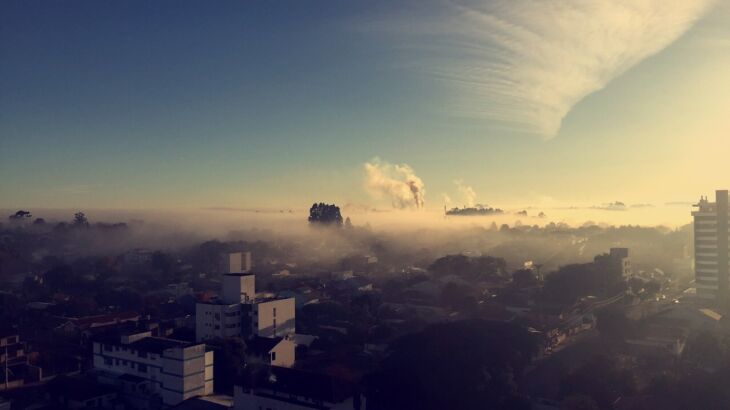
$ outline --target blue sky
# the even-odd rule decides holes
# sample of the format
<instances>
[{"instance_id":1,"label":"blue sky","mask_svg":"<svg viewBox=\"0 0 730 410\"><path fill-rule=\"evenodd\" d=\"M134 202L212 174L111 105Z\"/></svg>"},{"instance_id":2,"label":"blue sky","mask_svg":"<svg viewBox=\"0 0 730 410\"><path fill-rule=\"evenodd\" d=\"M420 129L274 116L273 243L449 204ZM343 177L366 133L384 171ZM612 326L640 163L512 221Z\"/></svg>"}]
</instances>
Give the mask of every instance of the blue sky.
<instances>
[{"instance_id":1,"label":"blue sky","mask_svg":"<svg viewBox=\"0 0 730 410\"><path fill-rule=\"evenodd\" d=\"M616 8L600 1L580 3L596 7L580 11L568 0L546 11L531 1L428 1L421 2L291 1L209 2L7 1L0 8L0 207L164 208L222 206L305 207L315 199L387 207L391 193L367 186L363 165L378 156L382 164L407 164L423 183L427 207L443 207L445 194L456 204L463 203L456 179L474 188L477 202L493 204L544 204L601 203L612 200L655 202L693 199L727 181L718 176L690 184L709 159L693 146L712 144L727 148L728 122L720 106L730 90L730 35L722 23L730 16L726 2L641 0L636 7ZM602 27L584 26L579 12L603 14ZM714 164L709 169L714 176L730 170L726 165ZM389 170L383 169L384 177L399 181Z\"/></svg>"}]
</instances>

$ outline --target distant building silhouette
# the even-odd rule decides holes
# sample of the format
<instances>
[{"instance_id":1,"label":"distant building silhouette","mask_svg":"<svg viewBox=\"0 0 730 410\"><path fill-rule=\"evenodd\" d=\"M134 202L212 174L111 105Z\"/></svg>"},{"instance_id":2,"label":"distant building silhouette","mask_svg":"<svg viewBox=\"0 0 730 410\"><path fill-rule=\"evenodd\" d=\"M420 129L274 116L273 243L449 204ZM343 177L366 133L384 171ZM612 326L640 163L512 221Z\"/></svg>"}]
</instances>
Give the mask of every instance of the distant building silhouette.
<instances>
[{"instance_id":1,"label":"distant building silhouette","mask_svg":"<svg viewBox=\"0 0 730 410\"><path fill-rule=\"evenodd\" d=\"M695 277L696 281L697 297L701 300L716 303L726 299L728 295L729 266L728 253L728 246L730 233L728 229L728 190L717 190L715 202L711 202L705 197L701 197L700 201L695 205L698 209L692 212L694 219Z\"/></svg>"}]
</instances>

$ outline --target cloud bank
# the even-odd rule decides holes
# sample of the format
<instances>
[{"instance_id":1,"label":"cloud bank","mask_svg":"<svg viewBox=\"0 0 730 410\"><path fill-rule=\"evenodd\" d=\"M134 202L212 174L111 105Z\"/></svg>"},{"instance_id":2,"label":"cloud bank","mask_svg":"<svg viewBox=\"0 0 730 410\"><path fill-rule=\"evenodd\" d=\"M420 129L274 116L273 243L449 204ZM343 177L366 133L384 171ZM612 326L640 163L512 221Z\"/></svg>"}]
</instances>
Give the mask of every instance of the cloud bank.
<instances>
[{"instance_id":1,"label":"cloud bank","mask_svg":"<svg viewBox=\"0 0 730 410\"><path fill-rule=\"evenodd\" d=\"M504 0L485 1L455 0L446 2L436 1L437 15L427 12L420 18L407 18L381 26L406 36L406 44L414 47L421 57L415 62L417 69L444 81L453 92L454 99L448 108L457 116L494 121L517 130L535 133L549 139L558 133L563 119L576 103L588 95L605 87L609 82L646 58L661 51L680 37L713 6L714 0Z\"/></svg>"},{"instance_id":2,"label":"cloud bank","mask_svg":"<svg viewBox=\"0 0 730 410\"><path fill-rule=\"evenodd\" d=\"M395 209L423 209L425 202L425 190L423 181L416 175L411 167L405 164L392 164L382 161L378 157L364 164L365 176L365 189L377 198L388 198Z\"/></svg>"}]
</instances>

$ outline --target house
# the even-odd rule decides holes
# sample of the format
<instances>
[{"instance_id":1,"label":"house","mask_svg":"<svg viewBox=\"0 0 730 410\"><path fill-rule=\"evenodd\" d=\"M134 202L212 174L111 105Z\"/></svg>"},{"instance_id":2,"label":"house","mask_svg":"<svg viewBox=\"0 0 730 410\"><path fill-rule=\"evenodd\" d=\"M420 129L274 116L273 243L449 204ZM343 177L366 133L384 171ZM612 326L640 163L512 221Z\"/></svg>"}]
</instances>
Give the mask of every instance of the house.
<instances>
[{"instance_id":1,"label":"house","mask_svg":"<svg viewBox=\"0 0 730 410\"><path fill-rule=\"evenodd\" d=\"M206 351L205 344L188 342L151 336L151 331L133 333L112 333L97 337L93 342L93 367L99 376L99 380L109 384L114 384L130 397L134 399L140 396L153 400L160 399L163 405L175 405L189 398L213 394L213 351Z\"/></svg>"},{"instance_id":2,"label":"house","mask_svg":"<svg viewBox=\"0 0 730 410\"><path fill-rule=\"evenodd\" d=\"M257 409L296 410L328 409L335 410L362 410L366 408L364 399L353 385L324 374L312 373L289 368L271 366L258 369L247 376L234 387L234 409L239 410Z\"/></svg>"},{"instance_id":3,"label":"house","mask_svg":"<svg viewBox=\"0 0 730 410\"><path fill-rule=\"evenodd\" d=\"M79 335L83 332L89 329L128 322L138 322L140 319L140 315L135 312L122 312L110 314L90 316L79 318L64 318L67 320L55 328L57 330L66 335Z\"/></svg>"},{"instance_id":4,"label":"house","mask_svg":"<svg viewBox=\"0 0 730 410\"><path fill-rule=\"evenodd\" d=\"M252 359L257 359L266 364L271 366L290 367L294 365L296 344L291 339L278 337L276 338L254 337L246 341L246 346L247 356Z\"/></svg>"}]
</instances>

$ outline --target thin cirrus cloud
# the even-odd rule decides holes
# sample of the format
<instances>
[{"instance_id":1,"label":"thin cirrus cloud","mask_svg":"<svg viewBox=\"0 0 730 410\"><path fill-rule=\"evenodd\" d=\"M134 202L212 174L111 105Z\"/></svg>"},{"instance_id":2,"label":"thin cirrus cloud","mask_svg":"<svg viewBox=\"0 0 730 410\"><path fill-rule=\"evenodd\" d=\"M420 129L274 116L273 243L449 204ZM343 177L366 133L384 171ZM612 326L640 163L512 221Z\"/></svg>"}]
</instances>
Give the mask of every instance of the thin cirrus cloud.
<instances>
[{"instance_id":1,"label":"thin cirrus cloud","mask_svg":"<svg viewBox=\"0 0 730 410\"><path fill-rule=\"evenodd\" d=\"M646 58L659 52L674 42L711 8L714 0L547 0L444 1L435 1L437 13L427 12L418 18L396 19L374 27L401 35L403 44L416 53L413 67L445 83L453 98L447 108L454 116L492 121L516 130L534 133L548 139L557 135L565 116L584 97L605 87L609 82Z\"/></svg>"}]
</instances>

